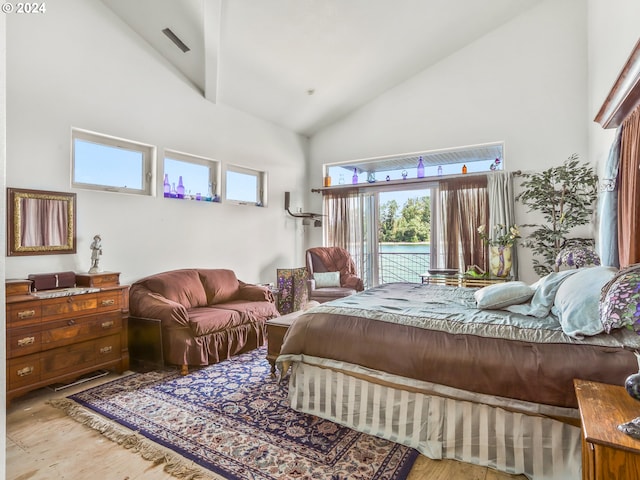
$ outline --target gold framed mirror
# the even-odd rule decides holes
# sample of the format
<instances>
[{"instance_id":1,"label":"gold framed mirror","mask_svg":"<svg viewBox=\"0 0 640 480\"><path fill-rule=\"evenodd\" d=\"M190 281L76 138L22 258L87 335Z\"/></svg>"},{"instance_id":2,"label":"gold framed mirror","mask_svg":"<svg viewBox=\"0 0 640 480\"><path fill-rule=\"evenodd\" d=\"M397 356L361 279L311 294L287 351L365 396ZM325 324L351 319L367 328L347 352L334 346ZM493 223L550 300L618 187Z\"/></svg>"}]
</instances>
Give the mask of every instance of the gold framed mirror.
<instances>
[{"instance_id":1,"label":"gold framed mirror","mask_svg":"<svg viewBox=\"0 0 640 480\"><path fill-rule=\"evenodd\" d=\"M76 253L76 227L75 223L76 207L76 194L61 192L7 188L7 256L61 254Z\"/></svg>"}]
</instances>

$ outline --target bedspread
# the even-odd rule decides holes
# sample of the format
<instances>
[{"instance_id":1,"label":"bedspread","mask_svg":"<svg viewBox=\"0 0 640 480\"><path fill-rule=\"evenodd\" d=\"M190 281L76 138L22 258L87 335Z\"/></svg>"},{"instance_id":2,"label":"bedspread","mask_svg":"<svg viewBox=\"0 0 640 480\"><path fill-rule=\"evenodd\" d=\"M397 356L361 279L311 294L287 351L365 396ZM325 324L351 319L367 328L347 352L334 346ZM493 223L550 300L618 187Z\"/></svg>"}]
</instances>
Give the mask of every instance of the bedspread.
<instances>
[{"instance_id":1,"label":"bedspread","mask_svg":"<svg viewBox=\"0 0 640 480\"><path fill-rule=\"evenodd\" d=\"M640 348L640 338L635 333L622 329L609 335L601 334L578 341L564 334L555 316L536 318L500 310L480 310L475 307L474 289L414 284L386 284L358 294L315 307L300 316L288 331L282 346L279 362L295 360L305 355L339 361L426 382L431 382L472 392L562 407L577 408L577 403L573 389L573 378L579 378L622 385L628 375L637 371L637 362L632 350Z\"/></svg>"}]
</instances>

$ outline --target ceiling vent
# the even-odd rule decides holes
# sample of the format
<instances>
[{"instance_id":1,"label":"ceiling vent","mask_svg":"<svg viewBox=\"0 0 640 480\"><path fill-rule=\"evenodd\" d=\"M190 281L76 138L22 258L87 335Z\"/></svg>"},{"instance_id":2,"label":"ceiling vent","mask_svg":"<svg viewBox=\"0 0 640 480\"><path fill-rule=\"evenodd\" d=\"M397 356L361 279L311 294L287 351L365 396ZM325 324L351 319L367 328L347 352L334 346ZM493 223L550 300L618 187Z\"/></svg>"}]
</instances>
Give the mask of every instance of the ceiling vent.
<instances>
[{"instance_id":1,"label":"ceiling vent","mask_svg":"<svg viewBox=\"0 0 640 480\"><path fill-rule=\"evenodd\" d=\"M191 50L190 49L170 28L166 28L161 31L184 53L185 53Z\"/></svg>"}]
</instances>

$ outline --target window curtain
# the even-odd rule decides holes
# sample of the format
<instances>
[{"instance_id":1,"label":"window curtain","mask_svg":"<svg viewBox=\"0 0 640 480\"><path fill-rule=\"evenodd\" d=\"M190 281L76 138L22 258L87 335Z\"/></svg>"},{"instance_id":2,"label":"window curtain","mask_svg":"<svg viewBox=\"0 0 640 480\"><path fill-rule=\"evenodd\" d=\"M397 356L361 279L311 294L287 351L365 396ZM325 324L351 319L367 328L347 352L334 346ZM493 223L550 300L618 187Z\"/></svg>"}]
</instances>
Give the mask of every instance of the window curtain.
<instances>
[{"instance_id":1,"label":"window curtain","mask_svg":"<svg viewBox=\"0 0 640 480\"><path fill-rule=\"evenodd\" d=\"M469 178L459 178L440 181L438 196L438 205L437 226L435 230L435 254L432 258L432 263L438 268L453 268L463 272L472 265L487 265L487 250L483 244L477 230L480 225L486 225L488 218L488 205L487 182L486 176L480 176Z\"/></svg>"},{"instance_id":2,"label":"window curtain","mask_svg":"<svg viewBox=\"0 0 640 480\"><path fill-rule=\"evenodd\" d=\"M512 172L501 171L488 175L487 182L489 217L488 232L492 240L495 235L495 231L494 227L497 225L505 225L509 227L516 224L515 219L515 200L513 184L513 176ZM512 252L512 265L511 274L514 279L518 279L518 273L517 250L514 245ZM488 259L484 258L486 262L483 268L488 269ZM485 257L488 256L488 249L485 249Z\"/></svg>"},{"instance_id":3,"label":"window curtain","mask_svg":"<svg viewBox=\"0 0 640 480\"><path fill-rule=\"evenodd\" d=\"M603 177L600 183L599 204L599 230L598 249L602 265L609 266L619 267L618 232L618 180L621 144L622 127L619 127L616 132L614 141L610 148L609 154L604 168Z\"/></svg>"},{"instance_id":4,"label":"window curtain","mask_svg":"<svg viewBox=\"0 0 640 480\"><path fill-rule=\"evenodd\" d=\"M619 168L618 216L619 220L618 227L618 244L620 269L640 261L640 210L638 206L640 202L640 107L637 107L624 121L622 127L620 163Z\"/></svg>"},{"instance_id":5,"label":"window curtain","mask_svg":"<svg viewBox=\"0 0 640 480\"><path fill-rule=\"evenodd\" d=\"M363 206L357 190L346 190L348 191L325 192L323 196L323 204L326 226L324 230L324 246L336 246L344 248L350 253L356 265L356 270L363 279L364 237L364 216Z\"/></svg>"}]
</instances>

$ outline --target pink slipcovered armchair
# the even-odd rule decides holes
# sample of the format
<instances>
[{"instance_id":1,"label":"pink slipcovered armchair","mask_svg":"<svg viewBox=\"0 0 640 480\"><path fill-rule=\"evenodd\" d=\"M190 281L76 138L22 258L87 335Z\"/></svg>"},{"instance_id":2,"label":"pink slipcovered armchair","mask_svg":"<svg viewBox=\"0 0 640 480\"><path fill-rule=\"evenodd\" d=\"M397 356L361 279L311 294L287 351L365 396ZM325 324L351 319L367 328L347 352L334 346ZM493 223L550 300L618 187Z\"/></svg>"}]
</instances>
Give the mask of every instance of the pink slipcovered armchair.
<instances>
[{"instance_id":1,"label":"pink slipcovered armchair","mask_svg":"<svg viewBox=\"0 0 640 480\"><path fill-rule=\"evenodd\" d=\"M346 249L339 247L316 247L306 250L306 265L309 276L307 282L309 299L321 303L348 296L364 289L362 280L357 275L354 261Z\"/></svg>"}]
</instances>

